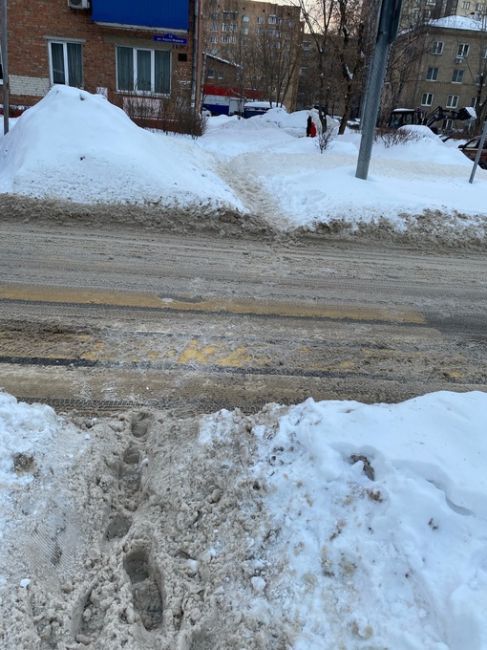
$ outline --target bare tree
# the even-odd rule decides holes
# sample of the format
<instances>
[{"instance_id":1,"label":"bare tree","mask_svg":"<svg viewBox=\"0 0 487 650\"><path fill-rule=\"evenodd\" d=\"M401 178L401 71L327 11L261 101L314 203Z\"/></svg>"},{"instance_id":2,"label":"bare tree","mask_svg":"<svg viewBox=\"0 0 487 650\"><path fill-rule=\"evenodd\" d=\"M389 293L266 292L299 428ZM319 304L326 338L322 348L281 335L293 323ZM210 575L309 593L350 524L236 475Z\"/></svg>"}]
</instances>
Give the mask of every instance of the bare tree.
<instances>
[{"instance_id":1,"label":"bare tree","mask_svg":"<svg viewBox=\"0 0 487 650\"><path fill-rule=\"evenodd\" d=\"M312 83L316 79L315 99L319 108L319 115L323 130L326 130L326 114L329 108L330 99L331 79L329 62L334 60L332 54L335 49L332 45L331 41L336 32L333 20L336 12L337 0L291 0L291 4L300 8L305 25L305 29L313 44L314 54L314 68L315 74L311 75Z\"/></svg>"},{"instance_id":2,"label":"bare tree","mask_svg":"<svg viewBox=\"0 0 487 650\"><path fill-rule=\"evenodd\" d=\"M323 127L326 128L326 113L329 109L331 90L340 93L340 103L342 110L342 119L338 133L343 133L351 113L353 104L361 93L363 76L369 42L367 29L368 21L364 19L364 0L289 0L294 4L300 7L304 18L308 35L314 45L316 66L318 73L317 102Z\"/></svg>"},{"instance_id":3,"label":"bare tree","mask_svg":"<svg viewBox=\"0 0 487 650\"><path fill-rule=\"evenodd\" d=\"M383 124L387 121L392 110L401 105L403 93L408 86L417 81L420 74L421 64L426 48L425 32L424 28L430 18L430 12L423 2L413 3L405 3L401 18L401 27L399 35L392 45L389 56L388 67L382 101L380 122Z\"/></svg>"},{"instance_id":4,"label":"bare tree","mask_svg":"<svg viewBox=\"0 0 487 650\"><path fill-rule=\"evenodd\" d=\"M477 120L476 125L477 129L481 129L484 122L487 118L487 12L486 5L482 5L483 9L481 13L476 16L480 23L479 48L477 66L477 71L475 76L475 80L477 85L476 102Z\"/></svg>"},{"instance_id":5,"label":"bare tree","mask_svg":"<svg viewBox=\"0 0 487 650\"><path fill-rule=\"evenodd\" d=\"M344 109L339 129L339 134L343 134L350 116L351 106L355 95L360 92L362 85L362 74L365 67L367 39L366 25L363 19L363 9L362 0L338 0L337 13L336 19L338 26L337 57L340 62L341 71L344 82Z\"/></svg>"},{"instance_id":6,"label":"bare tree","mask_svg":"<svg viewBox=\"0 0 487 650\"><path fill-rule=\"evenodd\" d=\"M256 31L246 32L237 20L225 24L227 30L222 36L225 42L211 43L211 13L211 4L208 12L210 25L209 50L238 66L240 73L239 84L243 89L247 88L259 92L271 103L282 104L289 95L292 85L296 78L299 64L302 31L299 23L276 16L276 23L259 25Z\"/></svg>"}]
</instances>

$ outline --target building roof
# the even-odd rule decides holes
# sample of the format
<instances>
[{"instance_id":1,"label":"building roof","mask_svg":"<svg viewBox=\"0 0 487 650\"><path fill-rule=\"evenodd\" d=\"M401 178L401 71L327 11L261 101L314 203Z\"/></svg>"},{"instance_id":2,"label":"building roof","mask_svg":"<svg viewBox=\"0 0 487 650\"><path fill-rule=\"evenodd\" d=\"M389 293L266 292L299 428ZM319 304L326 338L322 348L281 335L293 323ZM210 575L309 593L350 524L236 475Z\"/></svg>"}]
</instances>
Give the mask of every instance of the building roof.
<instances>
[{"instance_id":1,"label":"building roof","mask_svg":"<svg viewBox=\"0 0 487 650\"><path fill-rule=\"evenodd\" d=\"M429 25L433 27L473 31L487 31L487 24L483 21L468 17L456 15L451 15L438 19L429 21Z\"/></svg>"}]
</instances>

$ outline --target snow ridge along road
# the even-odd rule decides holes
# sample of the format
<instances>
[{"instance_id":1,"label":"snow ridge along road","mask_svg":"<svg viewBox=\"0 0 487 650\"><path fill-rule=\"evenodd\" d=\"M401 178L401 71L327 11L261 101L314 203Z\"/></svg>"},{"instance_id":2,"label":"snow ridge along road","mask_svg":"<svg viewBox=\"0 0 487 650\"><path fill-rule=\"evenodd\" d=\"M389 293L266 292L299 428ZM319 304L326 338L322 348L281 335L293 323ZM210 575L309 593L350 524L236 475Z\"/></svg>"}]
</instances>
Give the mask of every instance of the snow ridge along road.
<instances>
[{"instance_id":1,"label":"snow ridge along road","mask_svg":"<svg viewBox=\"0 0 487 650\"><path fill-rule=\"evenodd\" d=\"M20 225L5 224L0 244L0 362L2 387L20 398L81 407L127 408L128 404L178 408L189 414L236 406L250 412L269 402L297 403L311 395L316 399L358 399L365 402L396 401L435 390L487 389L485 318L487 299L487 264L481 255L471 252L433 254L384 246L314 240L289 242L245 236L204 233L188 235L131 230L115 225L96 228Z\"/></svg>"}]
</instances>

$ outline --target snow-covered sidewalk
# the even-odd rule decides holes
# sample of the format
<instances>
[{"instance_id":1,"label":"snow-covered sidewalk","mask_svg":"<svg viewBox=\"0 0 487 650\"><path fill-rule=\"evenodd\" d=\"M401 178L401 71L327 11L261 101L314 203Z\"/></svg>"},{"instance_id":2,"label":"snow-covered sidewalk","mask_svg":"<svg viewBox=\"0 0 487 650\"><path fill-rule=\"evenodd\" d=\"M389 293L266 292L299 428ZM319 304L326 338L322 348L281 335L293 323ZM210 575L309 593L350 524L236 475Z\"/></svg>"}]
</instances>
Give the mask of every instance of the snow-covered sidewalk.
<instances>
[{"instance_id":1,"label":"snow-covered sidewalk","mask_svg":"<svg viewBox=\"0 0 487 650\"><path fill-rule=\"evenodd\" d=\"M330 128L333 134L326 150L320 153L317 139L304 137L307 111L288 114L282 109L273 109L265 115L245 120L234 117L210 118L206 134L197 140L182 136L149 132L139 128L119 109L110 104L102 97L72 88L56 85L45 98L22 116L2 143L0 151L0 192L87 203L123 203L187 209L195 213L222 210L261 217L278 230L291 230L301 227L314 229L321 224L338 224L354 229L373 224L382 224L399 232L420 228L427 219L436 218L434 226L447 237L484 240L487 232L487 171L479 169L474 184L468 183L472 162L459 151L454 141L444 143L425 127L419 127L409 141L394 144L380 139L374 145L369 181L354 178L361 135L351 132L337 137L335 123L330 119Z\"/></svg>"}]
</instances>

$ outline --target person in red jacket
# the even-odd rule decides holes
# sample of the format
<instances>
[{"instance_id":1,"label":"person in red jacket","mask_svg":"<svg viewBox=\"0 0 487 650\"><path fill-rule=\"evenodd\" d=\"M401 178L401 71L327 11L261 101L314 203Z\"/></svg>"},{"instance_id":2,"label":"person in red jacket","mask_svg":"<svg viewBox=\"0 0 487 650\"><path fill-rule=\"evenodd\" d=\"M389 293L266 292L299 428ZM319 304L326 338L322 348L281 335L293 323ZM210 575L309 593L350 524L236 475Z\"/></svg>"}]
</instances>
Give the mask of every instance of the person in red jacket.
<instances>
[{"instance_id":1,"label":"person in red jacket","mask_svg":"<svg viewBox=\"0 0 487 650\"><path fill-rule=\"evenodd\" d=\"M307 119L306 134L307 137L316 137L317 133L316 125L315 125L311 116L310 114Z\"/></svg>"}]
</instances>

